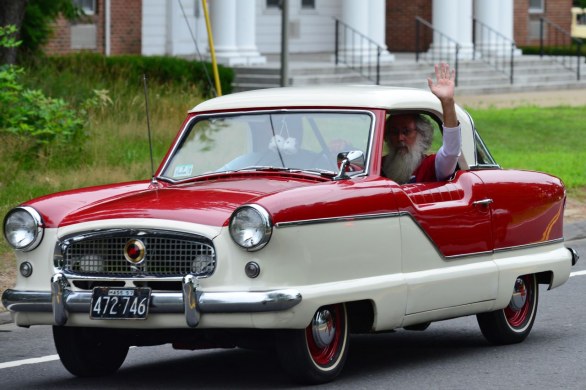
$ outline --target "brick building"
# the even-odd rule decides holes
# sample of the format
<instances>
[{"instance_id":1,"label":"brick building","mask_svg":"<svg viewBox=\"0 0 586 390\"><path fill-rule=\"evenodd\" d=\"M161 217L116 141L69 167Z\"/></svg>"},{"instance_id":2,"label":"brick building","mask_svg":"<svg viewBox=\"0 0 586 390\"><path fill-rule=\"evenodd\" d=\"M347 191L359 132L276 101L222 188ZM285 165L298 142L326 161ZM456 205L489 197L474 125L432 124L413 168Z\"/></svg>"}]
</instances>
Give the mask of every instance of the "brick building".
<instances>
[{"instance_id":1,"label":"brick building","mask_svg":"<svg viewBox=\"0 0 586 390\"><path fill-rule=\"evenodd\" d=\"M369 36L392 52L415 52L416 16L436 26L444 21L444 27L451 27L455 24L472 31L471 15L481 19L484 13L501 7L509 17L491 16L497 24L503 19L508 19L507 25L499 27L520 46L539 44L540 18L545 17L567 32L571 30L571 0L411 0L407 2L400 0L289 0L290 8L291 37L289 48L291 53L320 53L333 51L335 38L333 20L337 18L355 26ZM86 16L75 22L57 20L54 35L46 47L46 53L59 54L82 50L103 53L108 55L131 54L156 55L193 55L195 51L189 28L195 27L195 36L201 52L207 53L207 34L200 0L97 0L72 0L84 8ZM208 0L217 49L229 49L224 53L228 64L242 64L238 53L248 51L246 62L262 59L262 55L280 52L280 11L273 0ZM419 50L426 50L434 39L429 29L422 29L420 38L424 45ZM462 39L470 46L472 33L459 31L455 39ZM242 31L254 37L244 44ZM379 30L373 31L373 25L382 26Z\"/></svg>"},{"instance_id":2,"label":"brick building","mask_svg":"<svg viewBox=\"0 0 586 390\"><path fill-rule=\"evenodd\" d=\"M129 54L141 54L142 24L142 0L73 0L82 7L86 15L74 22L70 22L62 18L56 22L53 36L45 47L45 51L49 54L63 54L78 51L90 51L112 55Z\"/></svg>"},{"instance_id":3,"label":"brick building","mask_svg":"<svg viewBox=\"0 0 586 390\"><path fill-rule=\"evenodd\" d=\"M513 0L513 39L518 46L530 46L539 45L540 33L540 19L544 17L557 25L562 29L569 32L571 28L571 14L572 0ZM415 52L416 32L415 18L419 17L427 21L432 22L432 0L411 0L407 2L400 0L386 0L386 43L390 52ZM419 32L421 41L424 49L430 46L432 37L428 29L420 28ZM546 25L545 32L551 34L555 33L548 30Z\"/></svg>"}]
</instances>

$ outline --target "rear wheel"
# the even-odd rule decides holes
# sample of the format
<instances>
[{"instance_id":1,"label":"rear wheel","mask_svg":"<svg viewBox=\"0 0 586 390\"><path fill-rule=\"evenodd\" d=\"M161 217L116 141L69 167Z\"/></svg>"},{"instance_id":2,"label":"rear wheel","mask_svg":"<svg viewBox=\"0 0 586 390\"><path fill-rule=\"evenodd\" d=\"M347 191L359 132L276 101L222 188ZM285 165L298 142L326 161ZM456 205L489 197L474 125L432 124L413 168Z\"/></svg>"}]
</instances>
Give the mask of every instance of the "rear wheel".
<instances>
[{"instance_id":1,"label":"rear wheel","mask_svg":"<svg viewBox=\"0 0 586 390\"><path fill-rule=\"evenodd\" d=\"M307 328L300 330L293 330L280 332L277 337L277 349L280 360L284 368L292 377L300 382L308 384L316 384L328 382L334 380L340 373L347 357L349 341L348 334L348 321L346 307L343 303L319 307Z\"/></svg>"},{"instance_id":2,"label":"rear wheel","mask_svg":"<svg viewBox=\"0 0 586 390\"><path fill-rule=\"evenodd\" d=\"M535 275L524 275L516 279L512 297L507 307L503 309L487 313L478 314L477 319L481 330L486 339L491 343L499 345L518 343L524 340L529 334L532 328L536 315L538 303L538 285Z\"/></svg>"},{"instance_id":3,"label":"rear wheel","mask_svg":"<svg viewBox=\"0 0 586 390\"><path fill-rule=\"evenodd\" d=\"M108 375L113 373L118 370L124 361L128 353L129 347L122 338L116 337L115 331L106 329L84 328L53 326L53 333L55 345L59 356L62 363L68 371L74 375L82 377L91 377Z\"/></svg>"}]
</instances>

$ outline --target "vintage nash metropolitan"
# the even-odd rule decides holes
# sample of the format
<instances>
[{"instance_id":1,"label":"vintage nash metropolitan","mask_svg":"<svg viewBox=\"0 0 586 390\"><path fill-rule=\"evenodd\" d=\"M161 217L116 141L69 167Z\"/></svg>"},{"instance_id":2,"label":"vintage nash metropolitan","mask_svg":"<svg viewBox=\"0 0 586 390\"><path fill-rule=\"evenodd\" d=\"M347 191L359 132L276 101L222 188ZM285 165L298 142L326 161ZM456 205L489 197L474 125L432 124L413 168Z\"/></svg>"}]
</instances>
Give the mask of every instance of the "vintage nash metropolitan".
<instances>
[{"instance_id":1,"label":"vintage nash metropolitan","mask_svg":"<svg viewBox=\"0 0 586 390\"><path fill-rule=\"evenodd\" d=\"M394 113L417 112L428 117L440 133L442 117L440 100L424 90L371 86L340 86L324 88L279 88L239 93L204 101L190 111L170 149L151 180L101 186L58 193L25 202L8 213L4 222L4 236L16 251L19 273L15 287L4 292L1 300L19 326L52 325L55 344L63 365L78 377L112 374L124 363L129 347L172 343L175 348L193 349L209 347L269 347L280 357L284 370L306 384L331 381L341 372L349 350L350 333L376 333L400 328L423 329L434 321L475 314L483 334L491 344L509 344L525 340L535 320L540 283L554 289L567 281L578 256L563 241L564 184L557 178L543 173L501 169L488 151L466 110L456 107L462 133L462 151L455 174L446 181L399 185L381 175L381 160L386 151L384 140L385 117Z\"/></svg>"}]
</instances>

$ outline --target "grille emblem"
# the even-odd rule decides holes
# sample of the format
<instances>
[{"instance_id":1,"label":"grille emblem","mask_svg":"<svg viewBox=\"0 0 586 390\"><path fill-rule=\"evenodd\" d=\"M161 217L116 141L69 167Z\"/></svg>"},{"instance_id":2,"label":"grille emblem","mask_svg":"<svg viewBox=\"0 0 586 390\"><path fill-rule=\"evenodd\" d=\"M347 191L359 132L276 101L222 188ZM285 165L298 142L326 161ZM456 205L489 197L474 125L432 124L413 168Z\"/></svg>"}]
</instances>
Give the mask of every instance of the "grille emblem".
<instances>
[{"instance_id":1,"label":"grille emblem","mask_svg":"<svg viewBox=\"0 0 586 390\"><path fill-rule=\"evenodd\" d=\"M136 239L130 239L126 244L124 250L124 256L127 261L133 265L137 265L143 262L145 258L146 254L146 247L144 243L140 240Z\"/></svg>"}]
</instances>

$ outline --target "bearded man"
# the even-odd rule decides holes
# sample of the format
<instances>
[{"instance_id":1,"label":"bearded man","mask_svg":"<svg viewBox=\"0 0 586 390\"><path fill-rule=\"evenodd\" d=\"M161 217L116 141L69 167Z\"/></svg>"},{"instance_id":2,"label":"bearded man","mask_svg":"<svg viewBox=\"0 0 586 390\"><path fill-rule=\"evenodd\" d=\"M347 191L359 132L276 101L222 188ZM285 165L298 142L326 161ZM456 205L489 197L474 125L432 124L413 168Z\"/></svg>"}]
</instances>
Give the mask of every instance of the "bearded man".
<instances>
[{"instance_id":1,"label":"bearded man","mask_svg":"<svg viewBox=\"0 0 586 390\"><path fill-rule=\"evenodd\" d=\"M440 181L448 179L454 172L461 152L461 133L456 114L454 96L455 82L455 70L451 70L448 64L435 65L436 83L428 78L428 85L431 91L441 102L443 114L443 144L436 154L425 155L431 145L433 137L433 128L431 124L424 116L417 114L405 114L391 115L387 120L385 131L385 140L390 152L382 159L382 172L384 176L393 180L400 184L431 181Z\"/></svg>"}]
</instances>

